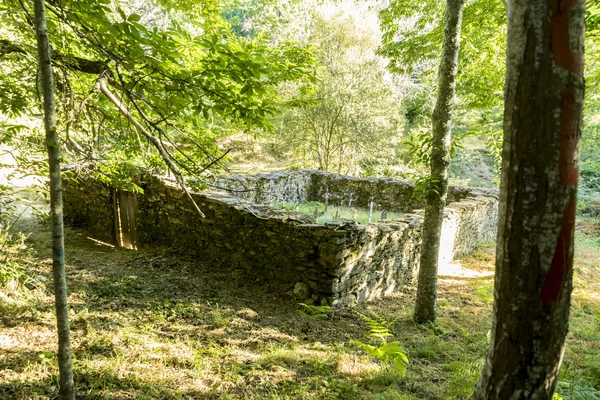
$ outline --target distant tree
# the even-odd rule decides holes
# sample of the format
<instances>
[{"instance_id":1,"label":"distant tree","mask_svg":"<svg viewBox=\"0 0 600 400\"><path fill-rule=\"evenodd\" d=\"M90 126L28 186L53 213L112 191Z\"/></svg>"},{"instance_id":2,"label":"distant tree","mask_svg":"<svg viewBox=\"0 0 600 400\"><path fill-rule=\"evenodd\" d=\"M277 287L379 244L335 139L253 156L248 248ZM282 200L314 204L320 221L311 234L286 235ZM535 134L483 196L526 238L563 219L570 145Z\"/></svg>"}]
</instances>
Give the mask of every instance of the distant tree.
<instances>
[{"instance_id":1,"label":"distant tree","mask_svg":"<svg viewBox=\"0 0 600 400\"><path fill-rule=\"evenodd\" d=\"M44 123L46 134L46 144L50 176L50 209L52 232L52 245L53 275L58 333L58 359L60 375L60 399L65 400L75 400L72 364L72 354L70 340L70 330L68 316L67 291L64 257L64 239L60 159L60 146L56 129L56 105L54 95L54 86L44 0L35 0L34 5L35 30L36 34L44 113Z\"/></svg>"},{"instance_id":2,"label":"distant tree","mask_svg":"<svg viewBox=\"0 0 600 400\"><path fill-rule=\"evenodd\" d=\"M309 86L287 85L282 90L292 102L300 96L306 100L300 105L284 113L275 120L274 140L281 153L290 153L303 165L339 173L360 174L370 162L380 162L394 154L394 148L402 133L402 117L396 105L401 94L393 76L385 69L385 60L376 54L379 43L378 33L360 26L358 21L339 10L339 13L327 16L312 12L307 42L316 47L315 54L321 67L318 74L319 81Z\"/></svg>"},{"instance_id":3,"label":"distant tree","mask_svg":"<svg viewBox=\"0 0 600 400\"><path fill-rule=\"evenodd\" d=\"M452 112L456 83L462 14L464 0L448 0L446 7L444 37L438 76L437 100L432 116L431 168L426 193L426 204L423 227L418 285L414 318L418 323L435 322L436 316L438 262L439 254L441 231L447 194L451 136Z\"/></svg>"},{"instance_id":4,"label":"distant tree","mask_svg":"<svg viewBox=\"0 0 600 400\"><path fill-rule=\"evenodd\" d=\"M572 285L573 263L573 243L578 175L578 162L584 92L583 66L585 1L543 0L514 0L509 2L502 178L500 192L499 227L497 246L494 313L490 347L486 362L472 398L476 400L501 399L552 399L561 364L568 324Z\"/></svg>"},{"instance_id":5,"label":"distant tree","mask_svg":"<svg viewBox=\"0 0 600 400\"><path fill-rule=\"evenodd\" d=\"M464 127L469 135L478 134L488 142L488 149L495 155L497 137L501 135L502 107L504 76L504 64L498 61L504 59L506 43L506 8L502 0L474 0L466 2L463 12L463 21L461 29L461 48L458 60L458 71L456 81L456 111L453 116L456 126ZM419 2L393 1L379 12L380 25L383 32L383 38L379 53L390 60L388 68L396 74L407 74L415 88L405 99L402 107L407 119L406 132L411 140L422 141L424 131L429 131L429 123L437 86L436 69L439 64L444 32L445 0L424 0ZM409 159L415 163L419 163L419 159Z\"/></svg>"}]
</instances>

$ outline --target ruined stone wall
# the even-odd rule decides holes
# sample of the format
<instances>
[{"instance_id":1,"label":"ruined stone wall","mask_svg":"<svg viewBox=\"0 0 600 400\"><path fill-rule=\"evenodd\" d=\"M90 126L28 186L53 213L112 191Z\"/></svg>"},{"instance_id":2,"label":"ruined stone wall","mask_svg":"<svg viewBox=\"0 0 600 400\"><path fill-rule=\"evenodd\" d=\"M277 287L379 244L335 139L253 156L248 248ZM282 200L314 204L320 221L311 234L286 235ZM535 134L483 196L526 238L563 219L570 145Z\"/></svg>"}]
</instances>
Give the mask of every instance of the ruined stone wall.
<instances>
[{"instance_id":1,"label":"ruined stone wall","mask_svg":"<svg viewBox=\"0 0 600 400\"><path fill-rule=\"evenodd\" d=\"M331 304L341 306L357 303L361 303L384 296L398 290L411 281L418 268L421 240L421 220L417 216L407 215L403 219L373 224L356 226L347 236L345 246L339 254L340 261L335 278L332 283L332 291Z\"/></svg>"},{"instance_id":2,"label":"ruined stone wall","mask_svg":"<svg viewBox=\"0 0 600 400\"><path fill-rule=\"evenodd\" d=\"M328 193L328 203L339 205L341 201L347 207L351 197L353 207L368 208L372 199L376 204L378 209L400 212L410 212L414 210L424 208L425 201L414 196L414 186L410 181L394 180L390 178L357 178L315 170L299 170L255 175L246 177L232 176L216 180L212 185L222 188L224 192L251 203L266 204L272 204L280 201L297 202L316 201L325 202L325 194ZM497 196L497 190L454 186L449 186L448 203L476 196Z\"/></svg>"},{"instance_id":3,"label":"ruined stone wall","mask_svg":"<svg viewBox=\"0 0 600 400\"><path fill-rule=\"evenodd\" d=\"M340 204L341 200L346 207L351 195L353 207L368 208L372 199L377 205L377 209L385 209L389 211L408 212L422 207L424 203L413 196L414 187L410 182L380 178L356 178L319 171L311 175L309 196L311 200L324 202L325 194L329 192L329 203Z\"/></svg>"},{"instance_id":4,"label":"ruined stone wall","mask_svg":"<svg viewBox=\"0 0 600 400\"><path fill-rule=\"evenodd\" d=\"M421 237L422 212L407 213L401 219L363 225L348 221L314 224L310 217L293 212L277 210L258 204L243 203L239 199L213 194L191 194L206 217L200 217L191 202L179 188L163 179L142 173L135 181L145 192L137 195L137 232L140 244L159 244L182 247L189 251L210 254L265 277L280 285L285 292L300 284L306 287L304 301L341 306L375 299L399 289L411 279L418 268ZM474 195L448 205L444 222L442 238L442 259L448 261L470 252L480 244L494 240L497 218L497 200L493 194L470 191L462 196ZM87 227L101 240L112 241L114 237L114 214L111 188L87 176L80 176L78 180L65 180L65 213L68 221ZM263 175L256 180L263 189L260 196L269 196L268 189L289 196L287 201L302 201L316 195L309 190L327 185L331 194L345 189L341 186L347 178L336 180L321 173L311 175L304 171L292 173L286 180L284 174ZM383 180L358 180L349 186L367 195L369 191L360 185L374 185L384 202L400 198L412 190L409 185ZM266 197L253 197L259 201Z\"/></svg>"},{"instance_id":5,"label":"ruined stone wall","mask_svg":"<svg viewBox=\"0 0 600 400\"><path fill-rule=\"evenodd\" d=\"M63 203L64 221L69 225L86 228L95 239L108 242L113 243L115 239L114 218L115 218L112 191L110 187L95 179L90 175L86 173L78 173L74 170L63 174L62 182L65 195L63 195Z\"/></svg>"},{"instance_id":6,"label":"ruined stone wall","mask_svg":"<svg viewBox=\"0 0 600 400\"><path fill-rule=\"evenodd\" d=\"M440 263L450 262L464 256L469 254L482 244L492 243L496 239L498 216L497 210L498 204L497 197L489 196L479 196L475 197L469 197L460 201L450 203L446 206L440 241Z\"/></svg>"},{"instance_id":7,"label":"ruined stone wall","mask_svg":"<svg viewBox=\"0 0 600 400\"><path fill-rule=\"evenodd\" d=\"M299 221L295 212L273 212L263 207L241 204L235 199L210 197L200 194L193 194L194 199L206 217L200 217L189 200L181 190L155 177L144 177L140 185L144 190L144 196L138 196L139 221L138 226L141 243L158 243L171 246L177 246L226 259L237 266L245 268L282 284L283 288L289 290L299 281L305 283L313 293L322 298L331 292L330 286L336 271L337 254L343 246L346 231L331 229L323 225L304 224Z\"/></svg>"},{"instance_id":8,"label":"ruined stone wall","mask_svg":"<svg viewBox=\"0 0 600 400\"><path fill-rule=\"evenodd\" d=\"M211 188L223 191L229 195L243 200L250 203L261 204L272 204L282 201L297 203L308 201L308 191L310 187L311 177L315 171L305 170L298 171L281 172L266 174L260 174L249 176L232 176L225 178L218 179L211 183Z\"/></svg>"}]
</instances>

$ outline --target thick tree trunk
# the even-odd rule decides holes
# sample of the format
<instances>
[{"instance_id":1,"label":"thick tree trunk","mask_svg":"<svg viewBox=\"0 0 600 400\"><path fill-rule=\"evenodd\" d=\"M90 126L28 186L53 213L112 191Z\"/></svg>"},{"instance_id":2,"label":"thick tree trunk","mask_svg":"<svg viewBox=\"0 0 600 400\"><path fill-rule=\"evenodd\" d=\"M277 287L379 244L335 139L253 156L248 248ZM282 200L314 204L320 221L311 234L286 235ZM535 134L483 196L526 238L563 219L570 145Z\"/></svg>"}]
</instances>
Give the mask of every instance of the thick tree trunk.
<instances>
[{"instance_id":1,"label":"thick tree trunk","mask_svg":"<svg viewBox=\"0 0 600 400\"><path fill-rule=\"evenodd\" d=\"M60 375L60 397L64 400L71 400L75 398L72 365L72 354L70 342L70 331L68 317L67 292L64 259L64 237L59 142L56 131L56 110L54 96L54 88L48 39L44 0L35 0L34 4L35 18L35 25L38 47L39 64L42 88L47 151L49 158L50 180L50 202L51 212L53 272L58 333L58 356Z\"/></svg>"},{"instance_id":2,"label":"thick tree trunk","mask_svg":"<svg viewBox=\"0 0 600 400\"><path fill-rule=\"evenodd\" d=\"M448 173L450 158L451 126L451 116L453 99L455 92L458 57L460 42L460 32L464 0L447 0L445 19L444 39L438 77L438 91L435 108L432 117L432 126L433 134L431 160L431 171L430 178L433 185L432 190L428 190L423 229L418 287L414 319L419 323L434 322L436 317L437 285L437 279L440 239L448 186Z\"/></svg>"},{"instance_id":3,"label":"thick tree trunk","mask_svg":"<svg viewBox=\"0 0 600 400\"><path fill-rule=\"evenodd\" d=\"M578 153L584 92L583 56L585 4L583 0L512 0L508 5L507 71L505 93L504 142L496 273L494 315L491 343L486 363L472 399L551 399L555 388L567 334L572 281L573 240L578 170Z\"/></svg>"}]
</instances>

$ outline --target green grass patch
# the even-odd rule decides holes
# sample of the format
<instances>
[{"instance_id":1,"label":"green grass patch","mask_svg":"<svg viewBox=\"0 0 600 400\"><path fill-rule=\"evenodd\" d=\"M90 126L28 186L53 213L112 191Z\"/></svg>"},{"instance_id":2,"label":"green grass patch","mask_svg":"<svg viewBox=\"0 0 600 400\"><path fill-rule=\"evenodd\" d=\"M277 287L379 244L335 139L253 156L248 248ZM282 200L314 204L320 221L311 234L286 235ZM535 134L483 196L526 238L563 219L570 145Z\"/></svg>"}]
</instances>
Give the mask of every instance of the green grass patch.
<instances>
[{"instance_id":1,"label":"green grass patch","mask_svg":"<svg viewBox=\"0 0 600 400\"><path fill-rule=\"evenodd\" d=\"M398 342L410 362L402 372L384 359L350 344L354 340L377 348L383 343L371 335L365 319L356 313L300 308L292 298L270 286L270 282L211 260L187 257L167 249L148 249L134 252L98 247L77 230L67 230L67 257L75 373L78 399L179 399L184 398L235 399L467 399L476 383L489 343L493 294L493 276L466 278L441 277L439 284L439 325L423 327L412 322L414 290L407 290L357 309L389 330L388 342ZM58 391L52 292L43 288L28 290L22 283L11 295L10 305L1 302L0 399L38 399L55 397ZM584 224L585 232L576 232L575 285L569 332L558 392L564 399L597 399L600 388L600 289L600 244L593 229ZM21 270L24 275L51 277L47 228L37 227L26 245L30 248ZM488 247L461 261L464 268L480 272L493 271L494 247ZM314 311L320 317L310 318Z\"/></svg>"}]
</instances>

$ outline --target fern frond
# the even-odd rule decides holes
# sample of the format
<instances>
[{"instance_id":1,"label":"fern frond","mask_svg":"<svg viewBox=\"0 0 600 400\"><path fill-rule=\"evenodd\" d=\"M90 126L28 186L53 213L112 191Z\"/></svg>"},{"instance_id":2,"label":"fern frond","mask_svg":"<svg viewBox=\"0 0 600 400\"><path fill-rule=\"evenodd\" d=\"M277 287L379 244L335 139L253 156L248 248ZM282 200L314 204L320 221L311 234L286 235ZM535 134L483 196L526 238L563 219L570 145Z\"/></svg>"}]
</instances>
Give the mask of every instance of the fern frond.
<instances>
[{"instance_id":1,"label":"fern frond","mask_svg":"<svg viewBox=\"0 0 600 400\"><path fill-rule=\"evenodd\" d=\"M357 311L355 312L364 320L367 325L369 329L369 336L380 340L385 343L389 337L393 337L394 336L389 327L391 324L384 318L374 313L375 318L369 317Z\"/></svg>"},{"instance_id":2,"label":"fern frond","mask_svg":"<svg viewBox=\"0 0 600 400\"><path fill-rule=\"evenodd\" d=\"M303 303L299 303L299 306L303 309L296 310L297 313L302 316L311 320L322 319L329 317L331 313L331 307L327 306L322 306L310 305Z\"/></svg>"}]
</instances>

